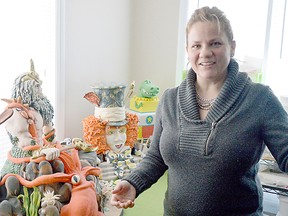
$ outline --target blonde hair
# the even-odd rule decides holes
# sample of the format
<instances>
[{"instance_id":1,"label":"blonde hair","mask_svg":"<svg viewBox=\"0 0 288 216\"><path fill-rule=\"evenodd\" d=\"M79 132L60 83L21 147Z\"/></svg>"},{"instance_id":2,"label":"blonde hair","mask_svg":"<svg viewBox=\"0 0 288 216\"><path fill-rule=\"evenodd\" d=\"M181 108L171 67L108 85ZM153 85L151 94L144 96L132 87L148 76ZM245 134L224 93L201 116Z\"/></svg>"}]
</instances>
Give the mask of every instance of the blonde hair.
<instances>
[{"instance_id":1,"label":"blonde hair","mask_svg":"<svg viewBox=\"0 0 288 216\"><path fill-rule=\"evenodd\" d=\"M98 147L97 152L97 154L105 154L107 150L111 150L110 149L106 142L106 138L105 137L106 133L105 129L108 122L106 121L102 121L98 118L92 115L89 116L83 120L83 133L84 141L90 144L94 147ZM125 145L130 147L132 148L137 140L138 130L138 119L137 115L129 113L126 113L126 120L129 122L125 125L126 127L126 133L127 137Z\"/></svg>"},{"instance_id":2,"label":"blonde hair","mask_svg":"<svg viewBox=\"0 0 288 216\"><path fill-rule=\"evenodd\" d=\"M233 33L231 25L225 14L221 10L216 7L211 8L207 6L198 9L193 13L187 24L186 29L186 45L188 45L188 34L193 25L197 22L215 22L218 26L218 31L224 30L230 44L233 40Z\"/></svg>"}]
</instances>

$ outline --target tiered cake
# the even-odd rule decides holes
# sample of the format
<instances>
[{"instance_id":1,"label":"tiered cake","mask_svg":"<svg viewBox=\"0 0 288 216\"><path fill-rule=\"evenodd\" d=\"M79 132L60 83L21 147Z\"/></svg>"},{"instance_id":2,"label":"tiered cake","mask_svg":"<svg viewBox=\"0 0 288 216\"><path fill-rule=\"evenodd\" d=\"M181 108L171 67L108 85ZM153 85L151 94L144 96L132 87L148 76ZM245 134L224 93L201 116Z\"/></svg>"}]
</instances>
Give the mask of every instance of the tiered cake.
<instances>
[{"instance_id":1,"label":"tiered cake","mask_svg":"<svg viewBox=\"0 0 288 216\"><path fill-rule=\"evenodd\" d=\"M155 114L159 101L159 97L158 99L157 95L159 92L159 87L155 85L150 81L149 80L145 80L140 84L139 89L139 93L130 99L130 102L128 111L131 113L136 114L139 119L138 128L138 139L148 139L153 134L154 124Z\"/></svg>"}]
</instances>

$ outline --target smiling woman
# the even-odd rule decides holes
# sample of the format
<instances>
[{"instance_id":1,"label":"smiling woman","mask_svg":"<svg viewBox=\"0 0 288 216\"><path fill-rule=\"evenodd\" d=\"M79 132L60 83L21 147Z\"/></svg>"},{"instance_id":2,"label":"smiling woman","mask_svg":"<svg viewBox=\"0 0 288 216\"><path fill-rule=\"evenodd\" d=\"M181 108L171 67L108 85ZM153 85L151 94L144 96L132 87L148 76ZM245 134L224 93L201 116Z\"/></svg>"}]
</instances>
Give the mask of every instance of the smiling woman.
<instances>
[{"instance_id":1,"label":"smiling woman","mask_svg":"<svg viewBox=\"0 0 288 216\"><path fill-rule=\"evenodd\" d=\"M35 64L35 70L39 73L41 81L43 79L43 90L51 102L54 107L55 105L55 81L56 37L56 11L57 7L56 0L24 0L13 0L9 1L0 1L0 22L1 30L0 45L1 73L0 98L11 98L11 89L14 79L20 74L29 70L30 66L30 59L33 59ZM4 125L0 125L0 132L1 151L0 156L0 167L1 167L6 158L7 150L11 147L8 141ZM0 110L2 111L6 105L4 102L0 102Z\"/></svg>"},{"instance_id":2,"label":"smiling woman","mask_svg":"<svg viewBox=\"0 0 288 216\"><path fill-rule=\"evenodd\" d=\"M286 37L288 29L287 13L288 9L287 4L287 0L257 0L253 1L245 0L238 1L220 0L201 0L197 1L187 0L183 0L190 6L186 8L187 19L182 19L185 23L192 12L199 7L208 6L216 6L222 9L230 20L232 25L236 44L236 50L234 58L238 61L240 67L240 71L246 71L254 82L261 82L270 86L277 96L288 95L288 91L286 82L288 78L288 74L284 72L288 66L288 54L287 37ZM184 62L181 70L186 67ZM185 44L184 40L181 44Z\"/></svg>"}]
</instances>

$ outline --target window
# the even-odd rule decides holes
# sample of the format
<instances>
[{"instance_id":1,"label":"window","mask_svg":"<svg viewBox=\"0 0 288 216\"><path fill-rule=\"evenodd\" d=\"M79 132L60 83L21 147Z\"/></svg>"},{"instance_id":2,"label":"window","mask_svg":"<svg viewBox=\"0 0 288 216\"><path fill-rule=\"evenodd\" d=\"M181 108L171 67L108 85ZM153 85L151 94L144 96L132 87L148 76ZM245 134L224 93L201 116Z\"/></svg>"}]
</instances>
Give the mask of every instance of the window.
<instances>
[{"instance_id":1,"label":"window","mask_svg":"<svg viewBox=\"0 0 288 216\"><path fill-rule=\"evenodd\" d=\"M283 95L288 96L288 84L287 86L288 75L287 71L288 65L288 11L287 0L273 0L273 5L271 9L270 32L269 37L270 35L267 55L266 70L266 76L265 83L269 85L274 90L277 95Z\"/></svg>"},{"instance_id":2,"label":"window","mask_svg":"<svg viewBox=\"0 0 288 216\"><path fill-rule=\"evenodd\" d=\"M287 35L288 27L287 0L256 0L252 1L248 0L235 1L225 0L200 0L196 1L190 0L183 0L183 2L188 2L188 15L186 18L186 23L195 9L204 6L216 6L224 12L230 21L232 26L236 43L236 49L235 58L238 62L240 66L240 71L246 71L254 81L263 83L269 85L277 96L284 95L288 95L288 90L286 81L288 80L288 73L286 71L288 67L288 46ZM179 36L185 40L185 36L183 34ZM182 69L187 66L182 64ZM185 41L182 42L184 45Z\"/></svg>"},{"instance_id":3,"label":"window","mask_svg":"<svg viewBox=\"0 0 288 216\"><path fill-rule=\"evenodd\" d=\"M30 59L34 60L35 69L38 73L43 83L42 87L45 94L49 99L55 108L55 93L56 43L56 10L57 0L11 0L7 1L1 1L0 6L0 24L1 28L0 43L1 75L0 98L11 98L11 89L15 78L24 72L30 71ZM0 141L1 145L0 160L0 169L6 159L6 155L11 146L9 141L3 123L0 127ZM7 104L1 100L0 105L1 114Z\"/></svg>"}]
</instances>

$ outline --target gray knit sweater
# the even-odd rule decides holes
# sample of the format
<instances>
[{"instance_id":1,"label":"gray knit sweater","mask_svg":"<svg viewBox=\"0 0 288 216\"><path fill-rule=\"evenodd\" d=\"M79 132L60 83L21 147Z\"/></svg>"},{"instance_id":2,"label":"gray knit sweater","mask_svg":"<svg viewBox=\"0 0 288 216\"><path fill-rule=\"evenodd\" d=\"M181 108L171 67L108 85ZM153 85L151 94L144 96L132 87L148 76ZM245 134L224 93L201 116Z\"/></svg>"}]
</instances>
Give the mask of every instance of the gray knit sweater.
<instances>
[{"instance_id":1,"label":"gray knit sweater","mask_svg":"<svg viewBox=\"0 0 288 216\"><path fill-rule=\"evenodd\" d=\"M158 180L168 168L168 185L164 203L165 215L174 216L188 215L193 216L199 215L204 216L223 215L262 215L262 192L261 185L257 177L258 162L266 144L284 172L288 172L288 117L276 96L272 92L269 87L251 82L246 73L238 72L238 64L232 59L228 67L228 75L220 93L204 121L200 120L195 93L195 83L196 75L191 69L187 77L180 86L172 89L166 90L162 97L156 112L156 119L152 143L146 156L135 171L125 178L136 188L137 196Z\"/></svg>"}]
</instances>

